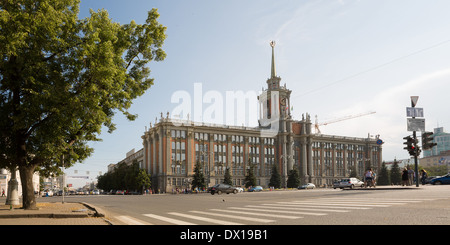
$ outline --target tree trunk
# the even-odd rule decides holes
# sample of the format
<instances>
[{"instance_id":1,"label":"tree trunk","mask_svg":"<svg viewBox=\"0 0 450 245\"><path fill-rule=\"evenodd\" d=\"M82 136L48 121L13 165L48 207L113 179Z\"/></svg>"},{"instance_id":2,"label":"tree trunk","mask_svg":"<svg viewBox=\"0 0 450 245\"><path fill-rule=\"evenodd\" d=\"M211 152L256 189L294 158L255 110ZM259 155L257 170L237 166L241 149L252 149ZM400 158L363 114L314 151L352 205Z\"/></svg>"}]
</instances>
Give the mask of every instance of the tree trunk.
<instances>
[{"instance_id":1,"label":"tree trunk","mask_svg":"<svg viewBox=\"0 0 450 245\"><path fill-rule=\"evenodd\" d=\"M19 169L22 186L22 192L23 208L26 210L33 210L37 209L34 191L33 181L33 177L35 170L36 166L34 165L28 165L26 166L19 166Z\"/></svg>"}]
</instances>

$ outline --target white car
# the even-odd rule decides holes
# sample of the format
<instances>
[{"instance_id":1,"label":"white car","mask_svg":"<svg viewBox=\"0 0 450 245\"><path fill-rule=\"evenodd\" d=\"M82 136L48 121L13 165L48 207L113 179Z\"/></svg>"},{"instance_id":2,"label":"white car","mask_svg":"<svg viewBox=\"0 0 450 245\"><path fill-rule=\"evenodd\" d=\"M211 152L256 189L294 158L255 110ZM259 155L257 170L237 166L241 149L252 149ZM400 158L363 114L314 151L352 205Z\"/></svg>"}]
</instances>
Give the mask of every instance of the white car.
<instances>
[{"instance_id":1,"label":"white car","mask_svg":"<svg viewBox=\"0 0 450 245\"><path fill-rule=\"evenodd\" d=\"M316 186L312 183L308 183L304 185L303 185L297 188L300 189L314 189L315 187Z\"/></svg>"},{"instance_id":2,"label":"white car","mask_svg":"<svg viewBox=\"0 0 450 245\"><path fill-rule=\"evenodd\" d=\"M364 187L364 182L356 178L345 178L343 179L342 179L339 185L340 190L341 189L348 188L353 189L355 187Z\"/></svg>"}]
</instances>

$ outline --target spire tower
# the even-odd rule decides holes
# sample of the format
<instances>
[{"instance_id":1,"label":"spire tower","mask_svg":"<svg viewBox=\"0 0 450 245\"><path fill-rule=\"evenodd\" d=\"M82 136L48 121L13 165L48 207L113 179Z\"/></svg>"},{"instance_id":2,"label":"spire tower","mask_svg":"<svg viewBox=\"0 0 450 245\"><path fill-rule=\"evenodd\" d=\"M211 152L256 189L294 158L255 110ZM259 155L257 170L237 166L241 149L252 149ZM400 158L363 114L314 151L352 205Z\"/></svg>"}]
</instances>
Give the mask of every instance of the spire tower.
<instances>
[{"instance_id":1,"label":"spire tower","mask_svg":"<svg viewBox=\"0 0 450 245\"><path fill-rule=\"evenodd\" d=\"M268 88L269 90L273 89L277 89L280 88L280 82L281 78L277 76L276 75L275 60L274 49L275 45L275 41L271 41L270 44L271 48L272 46L272 50L271 69L271 75L269 79L267 80Z\"/></svg>"},{"instance_id":2,"label":"spire tower","mask_svg":"<svg viewBox=\"0 0 450 245\"><path fill-rule=\"evenodd\" d=\"M270 45L272 48L272 55L271 70L271 75L270 79L271 78L277 77L276 76L275 62L274 53L275 41L271 41L270 44Z\"/></svg>"}]
</instances>

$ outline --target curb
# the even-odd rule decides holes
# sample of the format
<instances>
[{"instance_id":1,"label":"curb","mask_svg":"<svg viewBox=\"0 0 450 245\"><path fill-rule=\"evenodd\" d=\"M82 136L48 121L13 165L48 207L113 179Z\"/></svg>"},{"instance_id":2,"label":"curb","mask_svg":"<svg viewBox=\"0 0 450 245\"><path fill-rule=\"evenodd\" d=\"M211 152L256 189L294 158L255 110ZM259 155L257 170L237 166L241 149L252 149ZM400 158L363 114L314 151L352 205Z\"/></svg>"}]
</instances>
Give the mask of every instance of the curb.
<instances>
[{"instance_id":1,"label":"curb","mask_svg":"<svg viewBox=\"0 0 450 245\"><path fill-rule=\"evenodd\" d=\"M92 217L92 214L86 213L65 213L51 212L39 213L39 211L33 212L35 211L29 211L31 212L17 213L0 213L0 219L5 218L85 218ZM103 210L96 207L90 204L83 202L79 203L83 205L94 212L94 217L105 217Z\"/></svg>"},{"instance_id":2,"label":"curb","mask_svg":"<svg viewBox=\"0 0 450 245\"><path fill-rule=\"evenodd\" d=\"M87 214L76 213L72 214L67 214L49 213L31 213L27 214L0 214L0 219L3 218L86 218L90 216Z\"/></svg>"},{"instance_id":3,"label":"curb","mask_svg":"<svg viewBox=\"0 0 450 245\"><path fill-rule=\"evenodd\" d=\"M94 217L105 217L105 214L103 210L91 204L84 202L79 202L88 208L94 211L95 212Z\"/></svg>"},{"instance_id":4,"label":"curb","mask_svg":"<svg viewBox=\"0 0 450 245\"><path fill-rule=\"evenodd\" d=\"M352 188L354 189L346 188L345 188L341 190L348 191L368 191L385 190L417 190L422 189L419 187L378 187L374 188Z\"/></svg>"}]
</instances>

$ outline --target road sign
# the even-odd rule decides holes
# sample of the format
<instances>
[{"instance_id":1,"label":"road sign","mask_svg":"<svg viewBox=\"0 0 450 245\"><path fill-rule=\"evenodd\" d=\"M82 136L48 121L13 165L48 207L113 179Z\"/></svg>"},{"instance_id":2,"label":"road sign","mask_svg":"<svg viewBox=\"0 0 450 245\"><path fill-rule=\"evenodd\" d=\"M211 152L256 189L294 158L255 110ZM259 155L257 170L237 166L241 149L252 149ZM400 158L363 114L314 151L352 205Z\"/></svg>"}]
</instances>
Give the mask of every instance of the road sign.
<instances>
[{"instance_id":1,"label":"road sign","mask_svg":"<svg viewBox=\"0 0 450 245\"><path fill-rule=\"evenodd\" d=\"M407 131L421 131L421 132L425 131L425 119L412 118L408 118L407 121Z\"/></svg>"},{"instance_id":2,"label":"road sign","mask_svg":"<svg viewBox=\"0 0 450 245\"><path fill-rule=\"evenodd\" d=\"M423 108L410 107L406 107L407 117L424 117L424 113Z\"/></svg>"},{"instance_id":3,"label":"road sign","mask_svg":"<svg viewBox=\"0 0 450 245\"><path fill-rule=\"evenodd\" d=\"M411 98L412 108L413 106L414 108L417 103L419 96L411 96Z\"/></svg>"}]
</instances>

